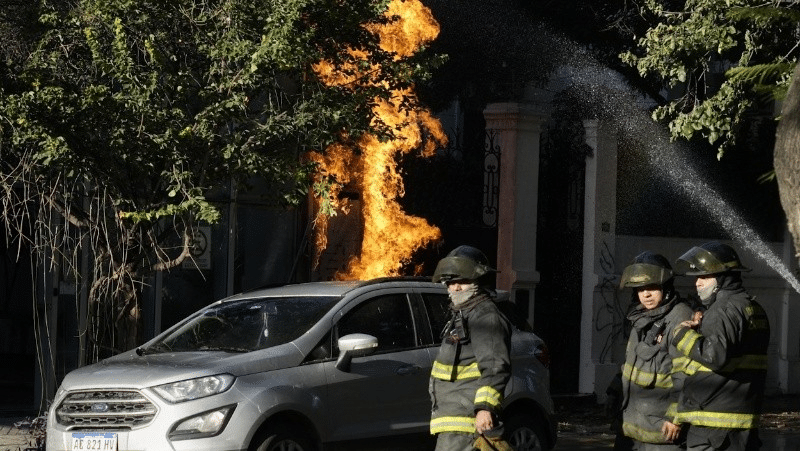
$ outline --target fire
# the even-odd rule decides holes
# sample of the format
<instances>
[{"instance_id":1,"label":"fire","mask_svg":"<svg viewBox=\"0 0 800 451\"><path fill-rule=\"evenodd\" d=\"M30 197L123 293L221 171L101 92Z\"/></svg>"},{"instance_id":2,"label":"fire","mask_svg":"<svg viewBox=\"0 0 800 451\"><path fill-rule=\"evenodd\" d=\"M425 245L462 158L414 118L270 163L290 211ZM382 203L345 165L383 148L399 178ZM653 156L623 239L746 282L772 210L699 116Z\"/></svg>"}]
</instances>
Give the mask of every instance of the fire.
<instances>
[{"instance_id":1,"label":"fire","mask_svg":"<svg viewBox=\"0 0 800 451\"><path fill-rule=\"evenodd\" d=\"M334 182L322 201L327 205L316 204L317 214L315 222L317 258L327 245L328 216L320 213L323 208L349 213L349 200L340 198L341 191L346 185L360 191L364 229L360 254L351 258L346 269L335 276L341 280L353 280L398 275L403 265L409 262L413 252L440 239L441 231L422 218L407 215L397 202L404 194L404 185L395 163L397 155L406 155L422 146L422 156L431 157L438 146L447 144L447 137L440 122L425 108L408 109L403 99L417 100L412 90L396 90L388 101L377 99L373 110L384 123L399 131L395 139L382 142L375 136L365 136L357 144L358 151L339 145L328 148L324 155L315 152L310 156L319 164L320 170L318 181L327 180ZM394 53L397 59L411 56L424 44L434 39L439 34L439 26L428 9L417 0L393 0L384 14L388 17L396 16L400 19L368 29L379 36L382 49ZM349 67L338 69L322 60L314 68L324 82L330 85L345 86L365 81ZM371 68L370 73L379 74L368 79L368 83L381 83L379 68ZM351 50L353 58L364 58L363 54Z\"/></svg>"}]
</instances>

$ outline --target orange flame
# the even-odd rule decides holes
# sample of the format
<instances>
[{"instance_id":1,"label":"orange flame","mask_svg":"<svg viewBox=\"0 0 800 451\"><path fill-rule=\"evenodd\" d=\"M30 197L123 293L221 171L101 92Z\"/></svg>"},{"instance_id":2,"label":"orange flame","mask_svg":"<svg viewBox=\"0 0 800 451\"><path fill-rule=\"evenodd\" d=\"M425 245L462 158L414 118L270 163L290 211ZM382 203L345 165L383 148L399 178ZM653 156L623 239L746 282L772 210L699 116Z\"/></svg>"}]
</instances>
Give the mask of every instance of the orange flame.
<instances>
[{"instance_id":1,"label":"orange flame","mask_svg":"<svg viewBox=\"0 0 800 451\"><path fill-rule=\"evenodd\" d=\"M395 163L396 154L405 155L422 146L421 156L431 157L438 146L446 145L447 137L440 123L429 110L422 108L409 109L403 105L416 105L416 94L410 90L396 90L388 101L377 98L373 111L389 127L398 130L394 139L382 142L377 137L367 135L357 143L358 153L342 145L330 146L324 154L313 153L309 156L319 164L318 183L326 180L333 183L320 202L316 201L317 216L315 221L317 253L315 264L327 244L328 215L323 214L326 207L347 214L349 206L347 199L340 199L339 193L346 184L360 191L364 229L360 255L351 257L346 270L339 272L335 277L341 280L366 279L377 277L399 275L403 265L409 263L413 252L440 239L441 231L424 219L405 214L397 201L404 195L404 185ZM384 15L397 18L388 23L369 27L380 39L381 49L394 53L396 60L410 56L426 43L434 39L439 34L439 26L428 9L417 0L393 0ZM336 68L328 62L322 61L315 66L315 71L326 84L340 86L356 86L361 75L350 67ZM357 59L365 59L365 54L350 50L350 55ZM370 78L368 83L382 83L379 76ZM371 68L371 73L380 74L379 68ZM405 98L413 101L404 103Z\"/></svg>"}]
</instances>

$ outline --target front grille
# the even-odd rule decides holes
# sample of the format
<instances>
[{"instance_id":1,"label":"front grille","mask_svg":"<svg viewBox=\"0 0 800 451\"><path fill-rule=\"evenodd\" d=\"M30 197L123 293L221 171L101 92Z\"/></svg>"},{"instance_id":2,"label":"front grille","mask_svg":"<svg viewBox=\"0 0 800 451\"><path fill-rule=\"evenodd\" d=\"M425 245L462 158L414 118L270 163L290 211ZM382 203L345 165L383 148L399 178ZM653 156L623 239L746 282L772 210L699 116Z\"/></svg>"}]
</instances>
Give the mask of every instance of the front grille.
<instances>
[{"instance_id":1,"label":"front grille","mask_svg":"<svg viewBox=\"0 0 800 451\"><path fill-rule=\"evenodd\" d=\"M156 406L140 393L136 391L114 390L96 390L69 393L56 410L58 424L74 429L130 429L148 424L154 417L157 412Z\"/></svg>"}]
</instances>

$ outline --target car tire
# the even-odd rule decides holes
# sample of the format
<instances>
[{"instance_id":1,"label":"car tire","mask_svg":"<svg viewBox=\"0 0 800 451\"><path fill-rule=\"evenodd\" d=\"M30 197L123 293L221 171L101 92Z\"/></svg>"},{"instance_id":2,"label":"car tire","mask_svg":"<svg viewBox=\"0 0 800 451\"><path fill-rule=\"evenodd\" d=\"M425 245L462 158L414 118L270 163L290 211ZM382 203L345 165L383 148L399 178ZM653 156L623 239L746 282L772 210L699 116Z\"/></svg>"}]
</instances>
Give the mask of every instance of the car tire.
<instances>
[{"instance_id":1,"label":"car tire","mask_svg":"<svg viewBox=\"0 0 800 451\"><path fill-rule=\"evenodd\" d=\"M256 451L316 451L314 444L300 431L296 428L285 424L274 425L264 430L256 436L250 449Z\"/></svg>"},{"instance_id":2,"label":"car tire","mask_svg":"<svg viewBox=\"0 0 800 451\"><path fill-rule=\"evenodd\" d=\"M515 451L543 451L547 449L547 443L543 425L535 416L523 413L519 413L507 419L505 423L505 434L509 443Z\"/></svg>"}]
</instances>

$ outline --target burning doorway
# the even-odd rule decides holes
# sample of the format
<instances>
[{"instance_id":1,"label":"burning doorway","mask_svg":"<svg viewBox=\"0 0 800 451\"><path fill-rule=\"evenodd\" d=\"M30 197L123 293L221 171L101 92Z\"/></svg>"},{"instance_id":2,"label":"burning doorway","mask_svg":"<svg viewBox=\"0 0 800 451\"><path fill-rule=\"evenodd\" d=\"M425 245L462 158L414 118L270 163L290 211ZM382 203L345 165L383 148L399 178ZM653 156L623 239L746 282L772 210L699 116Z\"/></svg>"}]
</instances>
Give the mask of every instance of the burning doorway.
<instances>
[{"instance_id":1,"label":"burning doorway","mask_svg":"<svg viewBox=\"0 0 800 451\"><path fill-rule=\"evenodd\" d=\"M317 279L351 280L400 275L411 262L414 252L441 239L441 231L423 218L405 214L398 201L404 194L403 180L397 167L399 158L416 152L423 157L431 157L437 148L446 144L447 138L440 123L429 110L421 106L412 89L395 89L389 99L375 99L373 109L376 117L395 132L389 140L370 135L362 136L352 147L337 145L327 148L324 153L314 151L308 156L320 166L316 184L318 197L314 200L312 215L315 227L315 265ZM368 29L379 37L382 49L394 54L396 59L408 58L438 35L439 27L429 9L416 0L393 0L386 12L388 23ZM321 60L315 68L325 84L360 90L364 83L381 83L380 66L361 69L372 73L366 77L353 67L342 68ZM351 49L352 56L358 58L359 52Z\"/></svg>"}]
</instances>

